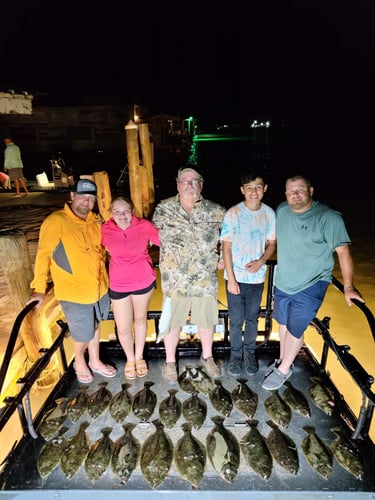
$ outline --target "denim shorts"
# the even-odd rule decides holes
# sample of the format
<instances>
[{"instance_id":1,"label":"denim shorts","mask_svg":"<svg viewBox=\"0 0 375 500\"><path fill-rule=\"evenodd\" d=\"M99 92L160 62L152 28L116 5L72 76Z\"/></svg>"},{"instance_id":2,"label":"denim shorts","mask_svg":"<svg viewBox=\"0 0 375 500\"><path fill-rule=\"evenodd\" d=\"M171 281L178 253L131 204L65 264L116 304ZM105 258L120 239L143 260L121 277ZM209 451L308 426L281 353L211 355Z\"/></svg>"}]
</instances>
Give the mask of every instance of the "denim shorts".
<instances>
[{"instance_id":1,"label":"denim shorts","mask_svg":"<svg viewBox=\"0 0 375 500\"><path fill-rule=\"evenodd\" d=\"M88 342L93 339L95 330L98 328L100 322L107 319L108 317L110 306L110 300L107 292L98 302L91 304L80 304L67 301L60 301L71 335L74 341L79 342Z\"/></svg>"},{"instance_id":2,"label":"denim shorts","mask_svg":"<svg viewBox=\"0 0 375 500\"><path fill-rule=\"evenodd\" d=\"M275 287L274 292L274 301L273 318L281 325L285 325L290 333L297 338L301 338L304 332L311 322L316 316L317 312L321 305L330 282L320 281L315 284L298 293L292 294L288 294Z\"/></svg>"}]
</instances>

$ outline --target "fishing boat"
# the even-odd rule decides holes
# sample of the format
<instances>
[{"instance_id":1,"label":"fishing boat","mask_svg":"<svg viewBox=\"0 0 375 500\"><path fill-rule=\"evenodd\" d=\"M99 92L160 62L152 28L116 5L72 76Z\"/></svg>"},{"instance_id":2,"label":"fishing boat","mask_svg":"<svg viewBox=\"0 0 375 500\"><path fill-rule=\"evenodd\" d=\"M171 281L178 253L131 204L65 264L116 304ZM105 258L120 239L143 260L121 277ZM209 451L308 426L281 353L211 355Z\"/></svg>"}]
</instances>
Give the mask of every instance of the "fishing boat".
<instances>
[{"instance_id":1,"label":"fishing boat","mask_svg":"<svg viewBox=\"0 0 375 500\"><path fill-rule=\"evenodd\" d=\"M219 497L275 499L287 494L289 498L371 498L375 490L375 481L372 469L375 457L375 447L369 433L372 424L375 395L371 388L374 379L350 352L350 346L337 343L330 331L330 317L314 318L311 324L321 339L321 353L314 352L306 344L297 356L291 381L294 387L302 392L309 404L311 416L302 415L292 409L289 426L280 429L291 440L298 458L297 470L287 471L273 458L272 472L268 478L262 477L250 467L241 451L237 470L234 479L228 482L217 471L214 463L207 458L203 477L197 488L182 477L173 460L162 482L153 488L146 480L139 461L126 482L120 480L109 465L100 478L93 482L89 479L83 464L74 476L68 479L58 464L45 478L40 476L37 465L41 450L46 441L40 431L46 416L61 399L70 400L78 394L80 389L75 375L69 347L69 327L62 318L57 321L59 332L52 345L43 348L38 359L17 383L18 392L7 399L0 415L0 432L9 436L9 447L1 465L0 486L3 497L39 498L54 495L68 499L79 494L83 499L94 494L114 498L126 494L141 498L157 498L168 495L179 498L194 498L198 493L205 498ZM278 341L272 337L272 285L276 261L269 261L264 303L260 306L257 351L260 368L258 373L245 382L258 396L258 404L253 418L258 422L257 427L266 440L270 435L272 420L267 412L265 401L273 394L261 388L265 369L278 355ZM142 422L131 411L122 424L133 423L133 433L142 445L155 430L159 403L166 398L172 386L164 381L162 376L165 354L163 343L157 341L161 310L150 310L147 316L154 332L146 341L145 356L149 366L149 374L144 378L131 381L128 390L133 396L150 383L158 402L151 417ZM337 432L346 437L349 453L356 454L361 464L361 472L350 470L350 461L345 466L332 454L332 469L327 477L322 477L310 464L302 451L306 436L305 427L313 428L316 434L332 452L337 444ZM104 382L112 395L118 394L124 383L123 372L125 361L123 352L115 335L101 342L102 357L116 364L118 371L116 378L104 379L97 374L86 392L93 395ZM229 340L230 326L227 308L219 304L219 324L216 330L214 344L214 355L222 366L221 384L232 394L239 382L225 372L225 361L229 355L230 345ZM110 438L114 441L120 438L124 431L123 425L114 421L107 409L97 419L91 419L87 413L77 422L65 421L67 439L77 433L82 422L88 421L87 433L91 442L98 440L103 429L111 429ZM188 366L198 365L201 351L194 326L187 320L178 349L178 362L180 375ZM338 390L327 368L328 357L334 358L352 381L361 398L360 410L356 412L349 405L346 395ZM53 359L58 359L59 376L45 400L37 409L34 402L38 382ZM0 371L0 384L5 380L15 342L21 326L36 304L32 303L25 307L15 321ZM234 408L223 420L224 427L239 444L249 430L246 416ZM192 431L194 436L205 444L214 427L214 421L218 414L207 394L198 393L207 405L207 414L201 427ZM375 338L375 320L370 310L362 303L353 301L364 318L369 329L364 334ZM183 436L184 417L180 417L173 427L163 429L174 444ZM313 387L317 380L329 396L328 411L313 398ZM175 383L176 395L182 403L192 396ZM335 277L332 284L343 294L343 286ZM282 397L286 389L285 385L277 393Z\"/></svg>"}]
</instances>

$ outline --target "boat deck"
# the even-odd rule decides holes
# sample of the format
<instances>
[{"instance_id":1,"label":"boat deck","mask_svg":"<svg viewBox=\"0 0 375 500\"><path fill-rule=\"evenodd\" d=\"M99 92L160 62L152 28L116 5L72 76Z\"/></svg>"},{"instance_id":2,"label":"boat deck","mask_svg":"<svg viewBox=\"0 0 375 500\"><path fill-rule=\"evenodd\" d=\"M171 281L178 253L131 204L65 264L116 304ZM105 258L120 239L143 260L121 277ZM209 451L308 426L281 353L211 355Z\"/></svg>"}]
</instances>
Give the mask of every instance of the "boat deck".
<instances>
[{"instance_id":1,"label":"boat deck","mask_svg":"<svg viewBox=\"0 0 375 500\"><path fill-rule=\"evenodd\" d=\"M291 382L295 388L303 392L309 402L312 417L305 417L293 410L289 427L282 429L295 443L298 451L299 467L297 474L289 473L274 460L272 474L265 480L250 468L241 452L239 469L235 479L230 483L221 478L207 457L205 472L198 489L181 477L173 462L168 477L154 490L143 477L139 463L126 484L122 483L109 466L103 476L93 483L88 478L83 465L71 479L67 479L59 465L43 480L37 470L37 461L41 448L45 442L41 436L36 439L26 436L23 440L22 449L3 473L2 494L39 495L49 492L64 497L78 494L77 490L104 494L104 489L110 498L117 493L130 493L135 497L142 495L142 498L170 495L189 498L198 492L205 498L211 498L230 493L232 499L245 493L248 498L282 498L276 492L286 492L289 498L298 493L307 498L331 498L330 493L336 492L332 498L366 497L371 492L375 492L375 479L372 469L375 458L373 442L367 438L355 440L363 463L365 473L363 479L357 479L347 471L334 459L332 473L326 480L311 468L303 454L300 444L306 435L303 426L313 426L318 436L327 444L331 444L336 436L331 429L338 426L350 435L348 409L337 393L335 408L330 416L314 405L308 393L308 387L312 385L310 377L319 375L317 364L308 349L302 349L296 361ZM142 443L156 429L153 421L159 417L159 403L168 396L168 392L172 387L178 390L176 396L182 402L192 395L183 391L177 383L166 383L162 376L164 357L148 359L149 371L147 376L130 382L129 392L134 395L143 388L145 380L154 382L151 388L157 395L157 404L153 414L147 422L142 422L131 412L125 420L136 424L133 434ZM274 350L260 347L258 351L260 369L256 375L247 378L247 384L258 396L258 404L254 417L258 422L258 430L266 437L272 428L266 422L270 419L265 409L264 400L273 394L261 388L265 368L275 356ZM95 421L86 412L76 424L67 420L64 425L69 428L64 437L70 437L76 433L82 420L90 423L86 431L93 442L102 437L101 428L112 427L110 437L114 441L124 433L123 425L114 421L107 408ZM93 383L89 385L88 394L94 393L99 387L99 383L105 381L113 396L120 391L125 379L123 374L124 360L120 353L110 349L110 356L119 371L114 379L107 379L95 374ZM225 418L224 427L232 432L238 441L249 431L245 416L234 408L229 416ZM192 430L193 435L205 445L207 433L214 427L211 417L218 414L206 394L198 393L207 404L207 416L201 428ZM72 397L79 392L79 385L71 366L55 397ZM218 359L222 366L221 384L231 392L239 383L226 372L226 358ZM181 424L185 421L182 415L173 427L164 429L175 444L183 434ZM179 357L179 372L183 372L185 365L199 362L198 357ZM326 386L330 386L330 379L323 379ZM277 391L282 396L286 386Z\"/></svg>"}]
</instances>

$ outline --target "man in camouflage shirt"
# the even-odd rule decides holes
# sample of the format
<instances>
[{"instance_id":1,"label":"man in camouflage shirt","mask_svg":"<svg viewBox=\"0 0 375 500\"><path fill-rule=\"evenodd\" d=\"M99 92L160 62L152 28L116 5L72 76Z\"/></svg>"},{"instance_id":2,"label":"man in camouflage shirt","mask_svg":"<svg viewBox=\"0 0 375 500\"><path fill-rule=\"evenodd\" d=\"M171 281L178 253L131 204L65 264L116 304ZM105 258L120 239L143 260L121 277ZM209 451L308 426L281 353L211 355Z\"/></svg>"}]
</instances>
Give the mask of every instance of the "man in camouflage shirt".
<instances>
[{"instance_id":1,"label":"man in camouflage shirt","mask_svg":"<svg viewBox=\"0 0 375 500\"><path fill-rule=\"evenodd\" d=\"M159 203L155 209L152 221L159 231L160 243L160 256L159 263L164 302L169 301L170 308L169 327L164 337L164 342L166 353L165 379L170 382L177 381L176 353L181 329L185 323L191 310L191 322L198 326L202 350L201 361L210 376L219 377L222 373L213 358L212 351L214 327L218 320L217 292L218 288L217 268L223 268L223 263L219 258L219 239L221 227L225 212L225 208L201 196L203 178L195 168L186 167L180 169L176 178L178 194Z\"/></svg>"}]
</instances>

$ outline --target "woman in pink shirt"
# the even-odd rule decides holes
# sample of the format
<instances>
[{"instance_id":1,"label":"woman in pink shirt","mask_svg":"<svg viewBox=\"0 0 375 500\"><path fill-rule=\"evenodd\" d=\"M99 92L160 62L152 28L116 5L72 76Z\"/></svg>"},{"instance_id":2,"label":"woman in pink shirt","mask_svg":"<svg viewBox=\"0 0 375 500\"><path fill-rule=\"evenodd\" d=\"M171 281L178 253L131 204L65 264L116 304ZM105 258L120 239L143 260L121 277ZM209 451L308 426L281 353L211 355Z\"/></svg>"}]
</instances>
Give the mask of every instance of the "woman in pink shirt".
<instances>
[{"instance_id":1,"label":"woman in pink shirt","mask_svg":"<svg viewBox=\"0 0 375 500\"><path fill-rule=\"evenodd\" d=\"M139 218L133 215L133 203L125 197L116 197L111 204L111 218L102 225L102 244L109 253L109 292L119 341L124 350L126 357L124 374L127 379L133 379L137 377L144 377L148 372L147 364L143 358L143 354L147 332L147 313L150 300L156 286L156 273L149 251L151 244L160 245L158 231L149 220Z\"/></svg>"}]
</instances>

